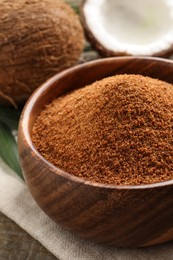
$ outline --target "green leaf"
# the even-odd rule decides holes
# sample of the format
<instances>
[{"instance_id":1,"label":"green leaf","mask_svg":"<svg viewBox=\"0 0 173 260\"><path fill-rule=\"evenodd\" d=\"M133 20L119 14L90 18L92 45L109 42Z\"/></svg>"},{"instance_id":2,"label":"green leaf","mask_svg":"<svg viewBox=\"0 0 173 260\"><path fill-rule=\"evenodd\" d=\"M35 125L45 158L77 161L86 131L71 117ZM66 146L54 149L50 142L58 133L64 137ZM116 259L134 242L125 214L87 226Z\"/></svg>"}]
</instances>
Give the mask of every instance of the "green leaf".
<instances>
[{"instance_id":1,"label":"green leaf","mask_svg":"<svg viewBox=\"0 0 173 260\"><path fill-rule=\"evenodd\" d=\"M84 53L85 52L93 51L93 49L91 45L86 45L84 49Z\"/></svg>"},{"instance_id":2,"label":"green leaf","mask_svg":"<svg viewBox=\"0 0 173 260\"><path fill-rule=\"evenodd\" d=\"M0 122L0 156L8 166L12 169L23 179L23 177L19 162L18 153L17 144L14 137L11 132L8 126Z\"/></svg>"},{"instance_id":3,"label":"green leaf","mask_svg":"<svg viewBox=\"0 0 173 260\"><path fill-rule=\"evenodd\" d=\"M0 106L0 122L5 124L7 126L11 128L9 129L18 129L18 124L21 112L20 110L16 110L15 108L9 108Z\"/></svg>"},{"instance_id":4,"label":"green leaf","mask_svg":"<svg viewBox=\"0 0 173 260\"><path fill-rule=\"evenodd\" d=\"M80 13L79 6L74 4L70 4L73 9L76 13L77 14L79 14Z\"/></svg>"}]
</instances>

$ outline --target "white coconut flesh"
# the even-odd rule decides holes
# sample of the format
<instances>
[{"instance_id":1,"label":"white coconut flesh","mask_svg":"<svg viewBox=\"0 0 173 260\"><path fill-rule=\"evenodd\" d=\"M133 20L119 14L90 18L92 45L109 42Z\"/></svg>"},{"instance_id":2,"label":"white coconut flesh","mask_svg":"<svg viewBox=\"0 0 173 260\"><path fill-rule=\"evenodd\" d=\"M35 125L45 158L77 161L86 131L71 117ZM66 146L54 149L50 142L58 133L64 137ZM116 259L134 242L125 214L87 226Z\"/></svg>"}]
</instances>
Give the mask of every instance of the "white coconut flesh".
<instances>
[{"instance_id":1,"label":"white coconut flesh","mask_svg":"<svg viewBox=\"0 0 173 260\"><path fill-rule=\"evenodd\" d=\"M164 51L170 48L173 43L173 0L86 0L83 9L86 23L88 28L92 33L95 39L107 50L115 52L125 52L132 55L152 55L156 53Z\"/></svg>"}]
</instances>

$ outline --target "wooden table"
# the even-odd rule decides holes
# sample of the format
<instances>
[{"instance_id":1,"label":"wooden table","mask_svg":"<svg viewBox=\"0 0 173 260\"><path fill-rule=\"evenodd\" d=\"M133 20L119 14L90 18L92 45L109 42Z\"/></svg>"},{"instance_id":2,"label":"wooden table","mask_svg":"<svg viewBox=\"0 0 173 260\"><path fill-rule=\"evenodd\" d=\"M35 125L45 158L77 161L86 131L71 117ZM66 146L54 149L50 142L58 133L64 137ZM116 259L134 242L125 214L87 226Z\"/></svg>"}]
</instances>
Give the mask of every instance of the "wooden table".
<instances>
[{"instance_id":1,"label":"wooden table","mask_svg":"<svg viewBox=\"0 0 173 260\"><path fill-rule=\"evenodd\" d=\"M49 252L38 242L34 239L28 234L19 227L12 221L2 214L0 212L0 259L3 260L53 260L58 259L55 257Z\"/></svg>"}]
</instances>

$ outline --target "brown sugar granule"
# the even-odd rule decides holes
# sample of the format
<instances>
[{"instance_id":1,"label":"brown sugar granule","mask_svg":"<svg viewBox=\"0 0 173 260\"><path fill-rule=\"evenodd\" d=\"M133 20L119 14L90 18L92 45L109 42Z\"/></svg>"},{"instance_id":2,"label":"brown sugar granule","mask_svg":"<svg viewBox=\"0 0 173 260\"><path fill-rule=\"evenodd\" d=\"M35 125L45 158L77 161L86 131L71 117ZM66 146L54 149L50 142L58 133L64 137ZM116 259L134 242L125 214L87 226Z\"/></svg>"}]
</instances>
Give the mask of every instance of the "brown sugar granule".
<instances>
[{"instance_id":1,"label":"brown sugar granule","mask_svg":"<svg viewBox=\"0 0 173 260\"><path fill-rule=\"evenodd\" d=\"M49 161L56 166L69 173L88 180L107 184L126 185L146 184L160 182L173 179L173 85L161 81L139 75L119 75L106 78L56 99L50 104L46 106L37 119L33 128L32 135L33 142L38 151Z\"/></svg>"}]
</instances>

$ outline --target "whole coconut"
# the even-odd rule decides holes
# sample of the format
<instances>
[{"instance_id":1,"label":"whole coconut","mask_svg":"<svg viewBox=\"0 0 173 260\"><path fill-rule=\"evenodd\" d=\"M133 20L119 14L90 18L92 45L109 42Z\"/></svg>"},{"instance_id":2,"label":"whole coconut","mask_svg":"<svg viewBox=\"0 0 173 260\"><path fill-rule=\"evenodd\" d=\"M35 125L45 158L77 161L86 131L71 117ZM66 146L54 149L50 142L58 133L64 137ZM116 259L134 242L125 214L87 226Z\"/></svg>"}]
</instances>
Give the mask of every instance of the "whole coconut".
<instances>
[{"instance_id":1,"label":"whole coconut","mask_svg":"<svg viewBox=\"0 0 173 260\"><path fill-rule=\"evenodd\" d=\"M75 64L80 56L84 43L83 31L78 18L70 6L60 0L5 0L1 0L0 3L0 60L0 104L11 104L15 105L24 103L35 89L49 77L58 72Z\"/></svg>"}]
</instances>

